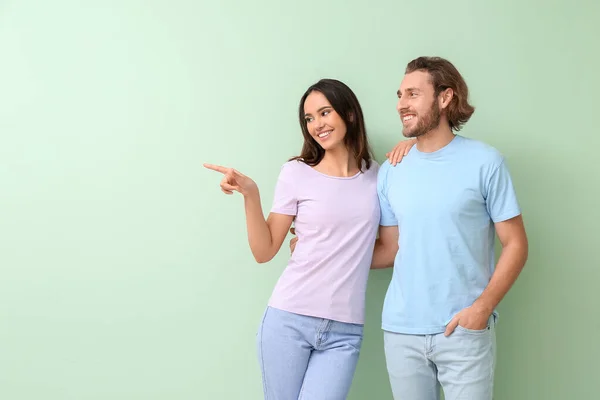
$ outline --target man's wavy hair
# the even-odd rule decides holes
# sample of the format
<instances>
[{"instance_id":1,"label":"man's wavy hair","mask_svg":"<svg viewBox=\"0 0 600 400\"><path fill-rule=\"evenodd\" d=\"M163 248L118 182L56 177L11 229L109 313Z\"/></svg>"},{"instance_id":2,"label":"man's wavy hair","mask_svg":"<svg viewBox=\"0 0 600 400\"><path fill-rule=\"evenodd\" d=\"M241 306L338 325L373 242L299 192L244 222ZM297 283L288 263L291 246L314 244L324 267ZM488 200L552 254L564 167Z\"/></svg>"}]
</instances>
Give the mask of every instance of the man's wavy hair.
<instances>
[{"instance_id":1,"label":"man's wavy hair","mask_svg":"<svg viewBox=\"0 0 600 400\"><path fill-rule=\"evenodd\" d=\"M445 112L451 128L454 131L459 131L470 118L476 109L468 102L468 88L466 82L453 64L447 60L440 57L420 57L408 63L405 72L407 74L416 71L424 71L429 73L436 97L443 91L449 88L453 90L454 94L452 99Z\"/></svg>"}]
</instances>

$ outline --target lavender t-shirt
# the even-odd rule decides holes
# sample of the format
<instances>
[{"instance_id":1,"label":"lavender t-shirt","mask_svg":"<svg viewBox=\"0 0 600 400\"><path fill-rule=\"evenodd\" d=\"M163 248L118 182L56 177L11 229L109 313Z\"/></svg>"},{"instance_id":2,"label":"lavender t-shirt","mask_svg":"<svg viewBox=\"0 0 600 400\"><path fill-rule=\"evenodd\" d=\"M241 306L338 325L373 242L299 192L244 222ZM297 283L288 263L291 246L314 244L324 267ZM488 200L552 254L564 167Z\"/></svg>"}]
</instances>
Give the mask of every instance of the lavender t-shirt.
<instances>
[{"instance_id":1,"label":"lavender t-shirt","mask_svg":"<svg viewBox=\"0 0 600 400\"><path fill-rule=\"evenodd\" d=\"M290 161L282 166L277 184L271 212L296 216L294 224L298 241L287 267L280 278L269 301L269 306L290 312L349 323L364 324L365 293L380 216L380 211L377 190L377 174L379 165L373 160L370 168L351 177L336 177L322 174L301 161Z\"/></svg>"}]
</instances>

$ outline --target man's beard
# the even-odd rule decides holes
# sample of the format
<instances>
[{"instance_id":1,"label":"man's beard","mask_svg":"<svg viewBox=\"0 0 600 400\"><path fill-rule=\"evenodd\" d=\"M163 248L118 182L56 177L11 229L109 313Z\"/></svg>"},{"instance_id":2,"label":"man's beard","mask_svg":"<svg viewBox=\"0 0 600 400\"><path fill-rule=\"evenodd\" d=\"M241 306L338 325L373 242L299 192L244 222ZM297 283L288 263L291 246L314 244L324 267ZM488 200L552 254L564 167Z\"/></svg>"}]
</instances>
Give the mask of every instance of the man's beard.
<instances>
[{"instance_id":1,"label":"man's beard","mask_svg":"<svg viewBox=\"0 0 600 400\"><path fill-rule=\"evenodd\" d=\"M441 113L437 105L435 99L428 113L423 116L419 116L419 121L417 125L411 129L403 128L403 135L408 138L415 138L421 136L438 127L440 122L441 117Z\"/></svg>"}]
</instances>

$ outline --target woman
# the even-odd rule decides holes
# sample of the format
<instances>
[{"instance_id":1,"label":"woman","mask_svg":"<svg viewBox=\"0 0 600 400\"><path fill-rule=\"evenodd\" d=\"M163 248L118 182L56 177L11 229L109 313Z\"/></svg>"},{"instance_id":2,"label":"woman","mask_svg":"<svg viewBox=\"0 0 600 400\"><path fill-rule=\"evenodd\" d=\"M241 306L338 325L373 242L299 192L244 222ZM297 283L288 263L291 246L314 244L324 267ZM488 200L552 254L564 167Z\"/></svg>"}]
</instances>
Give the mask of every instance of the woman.
<instances>
[{"instance_id":1,"label":"woman","mask_svg":"<svg viewBox=\"0 0 600 400\"><path fill-rule=\"evenodd\" d=\"M283 165L277 182L272 209L265 222L257 186L252 179L231 168L205 164L207 168L224 173L221 188L227 195L237 191L244 196L249 245L257 263L270 261L278 252L293 222L299 241L271 296L259 330L257 345L262 372L265 398L278 400L317 399L346 399L358 360L363 333L365 293L379 223L380 211L376 187L378 166L371 156L361 107L354 93L340 81L324 79L309 87L300 100L299 115L304 142L301 154ZM396 162L412 145L413 141L405 141L405 146L397 146L392 155Z\"/></svg>"}]
</instances>

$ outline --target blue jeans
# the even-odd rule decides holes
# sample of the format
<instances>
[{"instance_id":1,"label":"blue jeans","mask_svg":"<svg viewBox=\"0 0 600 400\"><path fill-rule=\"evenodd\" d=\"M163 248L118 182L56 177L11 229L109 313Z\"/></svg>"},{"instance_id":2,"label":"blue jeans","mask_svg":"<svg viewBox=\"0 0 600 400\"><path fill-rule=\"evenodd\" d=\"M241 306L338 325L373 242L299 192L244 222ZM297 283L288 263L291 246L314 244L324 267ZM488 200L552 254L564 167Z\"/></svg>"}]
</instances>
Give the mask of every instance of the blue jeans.
<instances>
[{"instance_id":1,"label":"blue jeans","mask_svg":"<svg viewBox=\"0 0 600 400\"><path fill-rule=\"evenodd\" d=\"M296 314L269 307L265 311L257 337L258 356L262 373L265 400L346 400L358 361L363 335L363 325L346 323Z\"/></svg>"},{"instance_id":2,"label":"blue jeans","mask_svg":"<svg viewBox=\"0 0 600 400\"><path fill-rule=\"evenodd\" d=\"M446 400L491 400L493 395L493 387L496 345L495 332L495 317L491 316L486 330L469 330L459 326L446 338L443 333L432 335L407 335L384 331L384 343L387 367L394 399L399 400L439 400L441 386Z\"/></svg>"}]
</instances>

